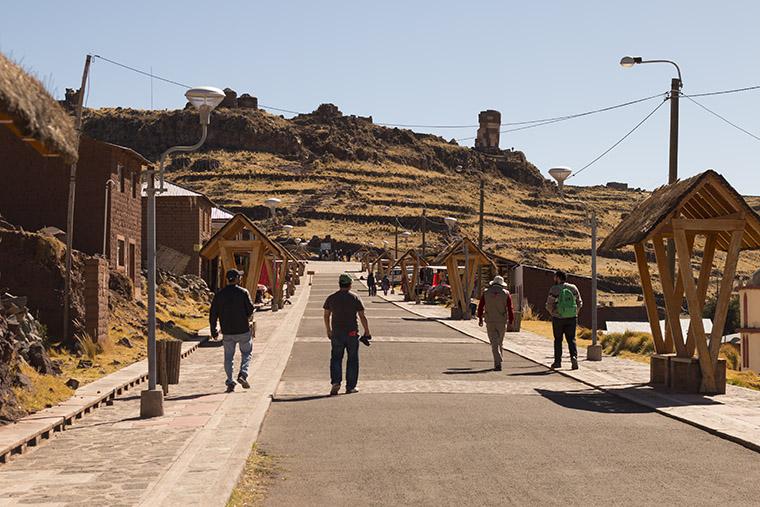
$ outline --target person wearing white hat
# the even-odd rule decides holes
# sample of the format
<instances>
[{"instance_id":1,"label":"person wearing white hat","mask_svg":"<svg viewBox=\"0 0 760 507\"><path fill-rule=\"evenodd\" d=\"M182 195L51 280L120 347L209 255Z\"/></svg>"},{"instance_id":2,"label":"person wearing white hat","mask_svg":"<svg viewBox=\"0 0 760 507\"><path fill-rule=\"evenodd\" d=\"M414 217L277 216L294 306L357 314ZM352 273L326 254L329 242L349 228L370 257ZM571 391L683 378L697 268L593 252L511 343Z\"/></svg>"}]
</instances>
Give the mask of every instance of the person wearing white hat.
<instances>
[{"instance_id":1,"label":"person wearing white hat","mask_svg":"<svg viewBox=\"0 0 760 507\"><path fill-rule=\"evenodd\" d=\"M490 283L488 288L483 294L478 304L477 313L479 320L479 326L483 326L485 322L494 360L494 371L501 371L503 341L508 323L512 324L514 320L514 314L511 297L503 277L497 275Z\"/></svg>"}]
</instances>

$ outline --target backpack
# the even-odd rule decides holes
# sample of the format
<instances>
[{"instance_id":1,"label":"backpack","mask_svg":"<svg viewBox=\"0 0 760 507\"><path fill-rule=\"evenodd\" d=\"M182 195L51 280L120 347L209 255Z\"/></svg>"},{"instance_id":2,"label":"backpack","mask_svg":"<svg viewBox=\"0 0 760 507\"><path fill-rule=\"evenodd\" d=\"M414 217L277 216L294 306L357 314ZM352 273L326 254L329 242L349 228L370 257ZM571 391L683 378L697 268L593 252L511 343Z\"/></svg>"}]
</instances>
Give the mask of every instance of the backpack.
<instances>
[{"instance_id":1,"label":"backpack","mask_svg":"<svg viewBox=\"0 0 760 507\"><path fill-rule=\"evenodd\" d=\"M572 291L566 286L562 286L557 299L557 312L561 318L571 318L577 316L577 306L575 297Z\"/></svg>"}]
</instances>

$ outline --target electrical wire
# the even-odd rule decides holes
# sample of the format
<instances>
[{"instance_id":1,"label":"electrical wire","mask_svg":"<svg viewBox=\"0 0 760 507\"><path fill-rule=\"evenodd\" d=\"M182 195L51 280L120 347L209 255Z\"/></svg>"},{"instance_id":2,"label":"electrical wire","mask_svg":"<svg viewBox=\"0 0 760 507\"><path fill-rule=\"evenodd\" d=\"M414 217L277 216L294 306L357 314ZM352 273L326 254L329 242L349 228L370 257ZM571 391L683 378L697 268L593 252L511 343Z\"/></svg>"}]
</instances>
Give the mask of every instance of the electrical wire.
<instances>
[{"instance_id":1,"label":"electrical wire","mask_svg":"<svg viewBox=\"0 0 760 507\"><path fill-rule=\"evenodd\" d=\"M155 79L182 87L187 89L191 89L191 86L172 80L155 75L151 72L147 72L115 61L98 55L93 55L93 57L107 62L112 64L126 69L146 76Z\"/></svg>"},{"instance_id":2,"label":"electrical wire","mask_svg":"<svg viewBox=\"0 0 760 507\"><path fill-rule=\"evenodd\" d=\"M720 95L738 93L742 92L755 90L760 89L760 85L755 85L755 86L717 91L686 95L682 95L680 96L686 98L695 97L699 97Z\"/></svg>"},{"instance_id":3,"label":"electrical wire","mask_svg":"<svg viewBox=\"0 0 760 507\"><path fill-rule=\"evenodd\" d=\"M568 179L576 176L591 166L610 152L632 134L650 118L667 100L663 100L657 107L648 114L637 124L620 139L603 152L580 169L572 174Z\"/></svg>"},{"instance_id":4,"label":"electrical wire","mask_svg":"<svg viewBox=\"0 0 760 507\"><path fill-rule=\"evenodd\" d=\"M748 135L756 140L760 141L760 137L732 122L723 116L712 110L700 103L693 99L692 96L684 96L698 106L709 113L715 116L729 125L739 130Z\"/></svg>"},{"instance_id":5,"label":"electrical wire","mask_svg":"<svg viewBox=\"0 0 760 507\"><path fill-rule=\"evenodd\" d=\"M525 125L520 127L511 129L501 130L500 133L507 133L530 129L541 126L551 124L613 110L651 100L660 97L666 97L668 92L663 92L643 98L585 112L562 116L529 121L508 123L502 125ZM476 136L471 137L456 139L456 141L463 141L476 139Z\"/></svg>"}]
</instances>

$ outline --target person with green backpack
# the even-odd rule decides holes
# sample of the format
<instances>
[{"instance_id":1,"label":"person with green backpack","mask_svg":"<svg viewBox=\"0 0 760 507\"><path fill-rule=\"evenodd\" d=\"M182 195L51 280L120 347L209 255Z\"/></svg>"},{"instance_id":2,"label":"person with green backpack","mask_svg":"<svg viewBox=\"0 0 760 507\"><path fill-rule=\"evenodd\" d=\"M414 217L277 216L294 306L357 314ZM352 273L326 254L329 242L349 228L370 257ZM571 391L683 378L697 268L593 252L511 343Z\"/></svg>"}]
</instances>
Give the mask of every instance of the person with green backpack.
<instances>
[{"instance_id":1,"label":"person with green backpack","mask_svg":"<svg viewBox=\"0 0 760 507\"><path fill-rule=\"evenodd\" d=\"M578 369L576 338L577 317L583 304L578 288L574 285L567 282L567 276L565 272L557 270L554 276L554 284L550 289L546 304L547 311L551 314L554 339L554 361L550 368L556 369L561 367L562 355L562 344L563 338L567 341L571 362L572 370Z\"/></svg>"}]
</instances>

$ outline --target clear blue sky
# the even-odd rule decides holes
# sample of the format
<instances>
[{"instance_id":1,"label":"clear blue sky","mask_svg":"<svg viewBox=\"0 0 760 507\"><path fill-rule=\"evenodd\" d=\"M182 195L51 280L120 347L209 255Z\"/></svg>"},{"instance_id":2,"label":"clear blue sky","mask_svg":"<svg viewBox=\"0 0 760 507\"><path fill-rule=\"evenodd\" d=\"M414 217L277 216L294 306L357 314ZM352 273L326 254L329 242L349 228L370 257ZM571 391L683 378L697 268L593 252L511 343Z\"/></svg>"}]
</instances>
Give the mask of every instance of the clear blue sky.
<instances>
[{"instance_id":1,"label":"clear blue sky","mask_svg":"<svg viewBox=\"0 0 760 507\"><path fill-rule=\"evenodd\" d=\"M37 73L58 97L66 87L78 87L85 53L99 54L188 84L229 87L258 96L261 104L307 112L323 102L333 102L348 114L372 115L377 122L437 124L474 124L481 109L500 109L503 122L537 119L602 107L666 91L674 72L669 65L645 65L623 70L617 63L624 54L676 60L682 68L686 94L760 84L760 68L757 64L759 3L751 0L719 2L702 0L617 2L607 1L364 1L180 2L131 0L127 2L79 1L65 3L29 0L4 4L0 49ZM544 173L555 164L580 168L621 137L657 105L652 101L621 110L524 131L503 134L501 146L520 148ZM680 175L687 176L712 167L725 175L743 194L760 195L760 172L757 160L760 142L716 119L689 102L682 99L681 118ZM665 104L651 119L612 153L571 181L576 184L593 184L616 180L652 189L667 178L668 108ZM94 61L88 106L150 107L150 80L99 60ZM759 90L697 100L759 136ZM183 89L154 81L153 107L176 108L184 105ZM448 138L474 137L474 129L433 131Z\"/></svg>"}]
</instances>

